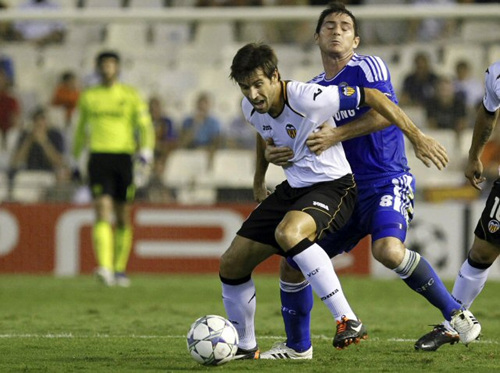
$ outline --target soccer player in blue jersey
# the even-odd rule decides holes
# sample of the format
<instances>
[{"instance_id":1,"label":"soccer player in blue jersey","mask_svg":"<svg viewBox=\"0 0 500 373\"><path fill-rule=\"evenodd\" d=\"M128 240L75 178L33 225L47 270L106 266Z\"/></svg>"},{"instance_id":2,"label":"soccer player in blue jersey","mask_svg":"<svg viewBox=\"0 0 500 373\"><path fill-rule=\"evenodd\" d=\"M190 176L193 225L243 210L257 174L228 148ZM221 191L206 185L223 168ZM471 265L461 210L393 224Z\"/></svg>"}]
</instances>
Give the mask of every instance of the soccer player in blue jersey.
<instances>
[{"instance_id":1,"label":"soccer player in blue jersey","mask_svg":"<svg viewBox=\"0 0 500 373\"><path fill-rule=\"evenodd\" d=\"M499 218L500 184L500 177L494 183L486 202L485 206L474 232L475 236L473 244L467 258L462 265L456 278L452 293L453 297L465 307L469 307L482 290L488 277L489 269L500 254L500 230L498 230ZM466 177L474 188L481 190L480 184L486 180L483 174L483 165L480 158L485 146L497 124L500 113L500 61L496 61L488 67L485 73L485 93L482 103L477 112L472 141L469 152L465 173ZM432 331L421 337L415 344L415 350L434 351L445 344L454 344L460 339L447 320L440 324L435 326Z\"/></svg>"},{"instance_id":2,"label":"soccer player in blue jersey","mask_svg":"<svg viewBox=\"0 0 500 373\"><path fill-rule=\"evenodd\" d=\"M341 140L354 173L358 188L358 201L350 221L340 230L322 239L319 244L326 250L330 257L349 251L364 237L371 234L373 256L386 267L394 271L409 287L423 296L433 305L438 308L459 334L463 343L469 343L480 334L480 326L470 311L461 309L461 305L451 296L429 263L417 253L407 249L404 244L408 225L413 216L413 204L415 181L409 170L405 153L403 132L368 108L360 108L353 110L341 111L334 116L336 127L326 126L309 136L307 146L318 155ZM387 67L379 57L357 55L354 51L360 41L354 15L341 3L333 3L321 13L316 27L315 40L320 49L325 72L310 81L323 86L336 85L360 86L375 88L385 93L393 102L397 103ZM276 344L272 349L261 354L261 359L312 359L312 348L310 336L310 313L313 303L311 288L303 277L295 270L296 266L292 259L282 260L280 272L282 311L287 337L286 342ZM337 324L337 331L333 343L334 347L341 349L366 337L366 329L354 315L345 315ZM429 166L431 161L440 168L446 165L438 148L427 157L419 153L423 133L405 132L416 149L417 156ZM269 141L266 153L268 161L280 165L285 164L293 154L290 149L275 146Z\"/></svg>"}]
</instances>

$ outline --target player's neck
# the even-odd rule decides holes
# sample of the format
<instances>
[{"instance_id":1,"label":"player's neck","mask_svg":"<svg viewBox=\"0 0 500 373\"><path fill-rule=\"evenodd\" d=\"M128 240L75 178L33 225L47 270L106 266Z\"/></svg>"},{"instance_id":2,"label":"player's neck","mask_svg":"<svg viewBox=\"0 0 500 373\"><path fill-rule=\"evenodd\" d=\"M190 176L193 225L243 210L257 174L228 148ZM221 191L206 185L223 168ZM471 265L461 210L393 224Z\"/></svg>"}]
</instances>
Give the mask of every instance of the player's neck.
<instances>
[{"instance_id":1,"label":"player's neck","mask_svg":"<svg viewBox=\"0 0 500 373\"><path fill-rule=\"evenodd\" d=\"M335 77L347 64L351 59L354 54L353 49L347 53L342 55L334 54L322 54L322 60L326 75L326 79L331 79Z\"/></svg>"}]
</instances>

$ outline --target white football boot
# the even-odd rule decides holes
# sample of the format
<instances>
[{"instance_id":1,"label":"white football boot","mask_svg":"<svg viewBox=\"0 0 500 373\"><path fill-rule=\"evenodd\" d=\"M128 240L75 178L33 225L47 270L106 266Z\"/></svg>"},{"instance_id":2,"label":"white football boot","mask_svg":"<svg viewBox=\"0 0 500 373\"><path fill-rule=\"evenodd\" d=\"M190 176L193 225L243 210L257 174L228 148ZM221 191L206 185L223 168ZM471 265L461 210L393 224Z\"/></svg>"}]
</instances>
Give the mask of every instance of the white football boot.
<instances>
[{"instance_id":1,"label":"white football boot","mask_svg":"<svg viewBox=\"0 0 500 373\"><path fill-rule=\"evenodd\" d=\"M303 352L298 352L287 346L285 342L279 342L274 344L272 348L268 351L264 352L260 354L260 359L272 359L276 360L281 359L312 359L313 355L313 348L312 346L307 350Z\"/></svg>"},{"instance_id":2,"label":"white football boot","mask_svg":"<svg viewBox=\"0 0 500 373\"><path fill-rule=\"evenodd\" d=\"M450 325L457 331L460 337L460 341L466 345L475 340L479 337L481 330L481 325L474 316L469 310L460 310L454 312L450 321Z\"/></svg>"}]
</instances>

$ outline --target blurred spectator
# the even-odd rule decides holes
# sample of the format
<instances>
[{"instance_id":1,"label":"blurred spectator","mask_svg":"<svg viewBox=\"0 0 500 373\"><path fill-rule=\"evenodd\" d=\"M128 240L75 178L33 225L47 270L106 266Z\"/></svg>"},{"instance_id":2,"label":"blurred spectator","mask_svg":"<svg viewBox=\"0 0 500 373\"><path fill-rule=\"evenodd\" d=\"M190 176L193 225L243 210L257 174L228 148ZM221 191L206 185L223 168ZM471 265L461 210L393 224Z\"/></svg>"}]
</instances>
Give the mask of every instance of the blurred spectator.
<instances>
[{"instance_id":1,"label":"blurred spectator","mask_svg":"<svg viewBox=\"0 0 500 373\"><path fill-rule=\"evenodd\" d=\"M65 26L62 22L56 21L32 20L15 21L14 28L16 36L14 37L18 40L31 42L40 47L53 43L59 43L63 41L65 33ZM28 12L36 12L43 11L43 12L60 9L59 4L51 2L50 0L30 0L19 5L19 9Z\"/></svg>"},{"instance_id":2,"label":"blurred spectator","mask_svg":"<svg viewBox=\"0 0 500 373\"><path fill-rule=\"evenodd\" d=\"M9 86L14 86L15 80L15 73L13 60L8 56L6 55L2 55L0 51L0 69L2 69L6 75L7 75L8 79Z\"/></svg>"},{"instance_id":3,"label":"blurred spectator","mask_svg":"<svg viewBox=\"0 0 500 373\"><path fill-rule=\"evenodd\" d=\"M80 92L80 88L78 80L75 74L71 71L67 71L62 73L61 77L54 91L51 103L52 105L64 108L65 112L65 126L68 127L72 124L72 116L77 105L78 100Z\"/></svg>"},{"instance_id":4,"label":"blurred spectator","mask_svg":"<svg viewBox=\"0 0 500 373\"><path fill-rule=\"evenodd\" d=\"M63 134L56 128L52 128L49 122L44 108L39 107L33 112L31 117L32 121L30 128L22 132L19 139L17 147L14 152L11 162L11 168L14 172L19 169L52 171L56 173L56 180L67 180L68 172L64 162L64 158L65 146Z\"/></svg>"},{"instance_id":5,"label":"blurred spectator","mask_svg":"<svg viewBox=\"0 0 500 373\"><path fill-rule=\"evenodd\" d=\"M173 120L164 113L160 98L156 97L151 97L149 101L149 109L155 131L155 145L153 171L153 179L161 180L165 169L167 159L171 151L177 147L178 143L178 136L175 130Z\"/></svg>"},{"instance_id":6,"label":"blurred spectator","mask_svg":"<svg viewBox=\"0 0 500 373\"><path fill-rule=\"evenodd\" d=\"M417 41L424 42L440 40L451 37L456 27L455 20L450 19L425 17L423 20L413 20L409 22L409 41ZM409 1L416 6L424 6L429 8L434 5L445 6L452 6L456 4L457 0L413 0Z\"/></svg>"},{"instance_id":7,"label":"blurred spectator","mask_svg":"<svg viewBox=\"0 0 500 373\"><path fill-rule=\"evenodd\" d=\"M15 128L18 128L20 124L21 113L20 106L18 99L12 94L10 80L5 70L0 67L0 144L0 151L7 150L7 136L9 132Z\"/></svg>"},{"instance_id":8,"label":"blurred spectator","mask_svg":"<svg viewBox=\"0 0 500 373\"><path fill-rule=\"evenodd\" d=\"M457 93L462 96L466 104L468 114L471 118L475 116L477 107L481 103L484 92L483 82L479 79L477 79L471 75L471 67L466 60L461 60L456 63L455 69L454 88Z\"/></svg>"},{"instance_id":9,"label":"blurred spectator","mask_svg":"<svg viewBox=\"0 0 500 373\"><path fill-rule=\"evenodd\" d=\"M256 133L254 129L245 119L242 111L239 109L239 114L234 118L230 122L225 135L225 147L231 149L247 149L251 150L255 149ZM239 106L241 104L238 102Z\"/></svg>"},{"instance_id":10,"label":"blurred spectator","mask_svg":"<svg viewBox=\"0 0 500 373\"><path fill-rule=\"evenodd\" d=\"M403 19L404 20L369 20L360 22L361 39L365 45L378 44L396 44L406 42L408 35L408 21ZM401 5L401 0L363 0L361 5L378 6L384 6L389 7L392 5ZM342 2L346 5L346 0Z\"/></svg>"},{"instance_id":11,"label":"blurred spectator","mask_svg":"<svg viewBox=\"0 0 500 373\"><path fill-rule=\"evenodd\" d=\"M8 21L1 21L0 24L0 41L10 41L14 39L14 32L12 22ZM0 1L0 11L9 8L8 4L4 1Z\"/></svg>"},{"instance_id":12,"label":"blurred spectator","mask_svg":"<svg viewBox=\"0 0 500 373\"><path fill-rule=\"evenodd\" d=\"M194 114L184 119L180 136L180 147L191 149L206 149L209 153L209 163L210 165L216 150L220 147L221 139L221 124L218 118L211 114L212 102L210 95L206 92L200 92L196 98Z\"/></svg>"},{"instance_id":13,"label":"blurred spectator","mask_svg":"<svg viewBox=\"0 0 500 373\"><path fill-rule=\"evenodd\" d=\"M451 129L455 131L457 140L460 141L461 132L465 129L467 123L466 110L466 106L462 96L454 92L454 89L452 79L448 77L442 77L438 80L435 97L427 101L425 108L426 108L428 125L430 128L445 129Z\"/></svg>"},{"instance_id":14,"label":"blurred spectator","mask_svg":"<svg viewBox=\"0 0 500 373\"><path fill-rule=\"evenodd\" d=\"M433 70L430 63L429 56L424 52L418 52L415 56L413 70L404 78L402 93L399 102L402 105L412 105L423 106L434 97L436 84L438 80L438 76Z\"/></svg>"}]
</instances>

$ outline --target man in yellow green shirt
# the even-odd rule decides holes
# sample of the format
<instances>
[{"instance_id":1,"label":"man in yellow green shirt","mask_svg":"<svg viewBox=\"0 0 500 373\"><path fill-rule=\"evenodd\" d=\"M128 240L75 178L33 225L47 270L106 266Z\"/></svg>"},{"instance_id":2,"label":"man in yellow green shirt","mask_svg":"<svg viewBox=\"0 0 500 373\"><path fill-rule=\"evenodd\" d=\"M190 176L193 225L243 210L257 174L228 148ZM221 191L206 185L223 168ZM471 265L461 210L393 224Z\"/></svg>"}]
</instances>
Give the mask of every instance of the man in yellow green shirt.
<instances>
[{"instance_id":1,"label":"man in yellow green shirt","mask_svg":"<svg viewBox=\"0 0 500 373\"><path fill-rule=\"evenodd\" d=\"M136 89L118 81L120 58L116 52L104 51L97 56L96 65L101 79L100 83L85 90L81 95L78 102L79 118L74 136L72 156L77 160L85 147L89 149L88 171L89 183L94 201L95 221L93 228L93 242L98 266L96 273L98 279L108 286L130 286L130 281L125 273L132 244L132 227L130 219L131 204L135 196L135 187L133 183L133 162L136 155L138 160L146 165L152 164L154 144L154 131L147 105L141 98ZM113 214L115 218L115 228L113 232Z\"/></svg>"}]
</instances>

